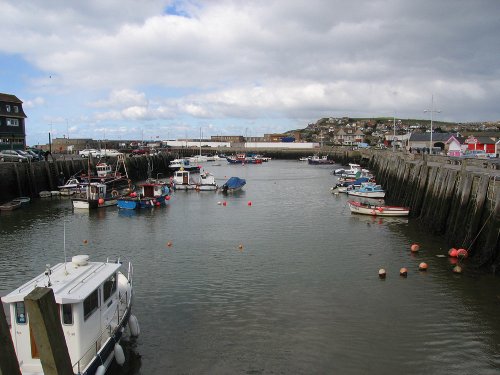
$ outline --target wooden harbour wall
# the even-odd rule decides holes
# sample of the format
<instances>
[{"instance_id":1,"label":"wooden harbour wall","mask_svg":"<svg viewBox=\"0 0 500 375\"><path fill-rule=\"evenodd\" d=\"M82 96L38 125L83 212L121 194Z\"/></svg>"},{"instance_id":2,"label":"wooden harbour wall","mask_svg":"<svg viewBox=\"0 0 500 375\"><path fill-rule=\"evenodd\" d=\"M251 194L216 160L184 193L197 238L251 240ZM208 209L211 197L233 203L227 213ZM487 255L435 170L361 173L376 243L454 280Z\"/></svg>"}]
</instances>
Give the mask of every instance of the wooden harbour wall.
<instances>
[{"instance_id":1,"label":"wooden harbour wall","mask_svg":"<svg viewBox=\"0 0 500 375\"><path fill-rule=\"evenodd\" d=\"M458 161L447 158L439 158L432 156L385 152L365 155L368 166L376 172L377 180L386 190L386 200L391 203L410 207L411 216L418 219L426 228L435 234L444 236L451 247L466 248L477 261L480 266L491 267L494 273L500 262L500 176L497 163L465 159Z\"/></svg>"}]
</instances>

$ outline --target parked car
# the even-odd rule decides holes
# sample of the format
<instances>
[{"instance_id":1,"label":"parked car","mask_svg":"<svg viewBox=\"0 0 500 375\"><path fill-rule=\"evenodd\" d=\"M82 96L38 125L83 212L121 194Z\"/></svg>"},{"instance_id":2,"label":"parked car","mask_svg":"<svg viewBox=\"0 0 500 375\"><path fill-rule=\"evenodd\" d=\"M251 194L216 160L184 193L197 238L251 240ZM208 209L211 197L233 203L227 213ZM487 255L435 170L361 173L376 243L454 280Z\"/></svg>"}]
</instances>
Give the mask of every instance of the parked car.
<instances>
[{"instance_id":1,"label":"parked car","mask_svg":"<svg viewBox=\"0 0 500 375\"><path fill-rule=\"evenodd\" d=\"M134 149L130 154L130 156L143 155L148 154L149 152L149 151L145 149L140 148L138 149Z\"/></svg>"},{"instance_id":2,"label":"parked car","mask_svg":"<svg viewBox=\"0 0 500 375\"><path fill-rule=\"evenodd\" d=\"M86 149L79 151L79 155L83 158L87 158L90 156L99 158L101 155L99 150L93 149Z\"/></svg>"},{"instance_id":3,"label":"parked car","mask_svg":"<svg viewBox=\"0 0 500 375\"><path fill-rule=\"evenodd\" d=\"M101 157L119 157L117 156L122 155L124 154L118 151L119 150L111 149L101 149L100 152Z\"/></svg>"},{"instance_id":4,"label":"parked car","mask_svg":"<svg viewBox=\"0 0 500 375\"><path fill-rule=\"evenodd\" d=\"M28 162L29 160L28 158L18 153L14 150L3 150L1 151L0 152L0 161L5 162Z\"/></svg>"},{"instance_id":5,"label":"parked car","mask_svg":"<svg viewBox=\"0 0 500 375\"><path fill-rule=\"evenodd\" d=\"M26 151L34 157L34 160L38 160L39 161L44 160L44 154L42 150L34 149L26 149Z\"/></svg>"},{"instance_id":6,"label":"parked car","mask_svg":"<svg viewBox=\"0 0 500 375\"><path fill-rule=\"evenodd\" d=\"M16 152L20 155L26 157L30 162L34 160L35 158L34 156L27 152L23 150L13 150Z\"/></svg>"}]
</instances>

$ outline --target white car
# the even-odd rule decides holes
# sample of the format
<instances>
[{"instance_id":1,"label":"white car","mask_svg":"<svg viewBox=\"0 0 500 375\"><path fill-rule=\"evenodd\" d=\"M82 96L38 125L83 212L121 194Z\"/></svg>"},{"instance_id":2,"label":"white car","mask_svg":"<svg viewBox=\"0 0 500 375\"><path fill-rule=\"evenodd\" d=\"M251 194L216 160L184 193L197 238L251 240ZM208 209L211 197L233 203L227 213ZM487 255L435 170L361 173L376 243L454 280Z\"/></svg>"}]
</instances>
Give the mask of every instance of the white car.
<instances>
[{"instance_id":1,"label":"white car","mask_svg":"<svg viewBox=\"0 0 500 375\"><path fill-rule=\"evenodd\" d=\"M118 151L119 150L111 149L101 149L100 153L101 157L119 157L117 156L122 155L124 154Z\"/></svg>"},{"instance_id":2,"label":"white car","mask_svg":"<svg viewBox=\"0 0 500 375\"><path fill-rule=\"evenodd\" d=\"M90 156L99 158L101 155L100 151L99 151L95 149L85 149L80 151L79 150L79 155L83 158L87 158Z\"/></svg>"}]
</instances>

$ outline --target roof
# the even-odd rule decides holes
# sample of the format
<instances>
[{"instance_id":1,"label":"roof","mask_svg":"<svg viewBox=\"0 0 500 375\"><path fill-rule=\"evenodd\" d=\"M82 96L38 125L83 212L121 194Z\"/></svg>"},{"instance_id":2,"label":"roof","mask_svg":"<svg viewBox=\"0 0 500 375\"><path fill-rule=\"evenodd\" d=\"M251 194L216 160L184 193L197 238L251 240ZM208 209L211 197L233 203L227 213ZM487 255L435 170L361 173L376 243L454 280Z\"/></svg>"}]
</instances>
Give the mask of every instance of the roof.
<instances>
[{"instance_id":1,"label":"roof","mask_svg":"<svg viewBox=\"0 0 500 375\"><path fill-rule=\"evenodd\" d=\"M430 137L431 133L412 133L409 140L411 142L419 142L430 141ZM450 137L455 135L455 133L432 133L432 138L433 142L446 142Z\"/></svg>"},{"instance_id":2,"label":"roof","mask_svg":"<svg viewBox=\"0 0 500 375\"><path fill-rule=\"evenodd\" d=\"M22 103L20 104L24 103L14 95L2 93L0 93L0 101L15 103Z\"/></svg>"},{"instance_id":3,"label":"roof","mask_svg":"<svg viewBox=\"0 0 500 375\"><path fill-rule=\"evenodd\" d=\"M52 287L56 302L60 304L81 302L109 277L113 274L121 267L121 263L93 262L88 262L86 265L78 266L70 262L65 263L60 263L51 268L50 281L49 286L49 277L43 273L29 281L2 298L3 303L10 303L23 301L25 297L37 287Z\"/></svg>"}]
</instances>

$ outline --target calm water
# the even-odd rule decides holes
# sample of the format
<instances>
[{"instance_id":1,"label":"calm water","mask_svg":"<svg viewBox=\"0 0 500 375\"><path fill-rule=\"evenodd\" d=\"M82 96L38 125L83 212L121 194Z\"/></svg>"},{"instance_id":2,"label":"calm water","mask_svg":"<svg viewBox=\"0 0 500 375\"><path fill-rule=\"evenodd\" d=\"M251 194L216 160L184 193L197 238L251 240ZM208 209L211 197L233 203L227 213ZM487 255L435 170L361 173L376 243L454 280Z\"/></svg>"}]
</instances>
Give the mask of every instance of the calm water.
<instances>
[{"instance_id":1,"label":"calm water","mask_svg":"<svg viewBox=\"0 0 500 375\"><path fill-rule=\"evenodd\" d=\"M19 284L43 271L46 263L54 264L63 260L63 222L66 221L67 255L86 254L98 260L119 256L132 261L135 267L135 303L133 309L141 325L141 336L129 345L133 359L127 370L116 370L115 374L401 374L497 374L500 369L500 281L493 276L475 274L466 263L464 275L453 275L449 259L435 256L448 251L440 238L431 237L410 219L375 219L349 214L345 196L333 196L329 190L334 180L329 167L311 166L297 162L272 161L262 165L234 166L206 166L222 182L231 175L246 178L248 183L240 194L226 197L214 192L179 192L174 195L169 207L145 212L124 212L114 208L90 212L73 212L67 199L35 200L29 208L0 215L0 295L4 295ZM421 243L421 253L412 257L408 249L413 242ZM416 271L421 260L430 264L426 274ZM408 279L399 278L399 268L409 267ZM379 280L378 271L383 266L388 272L387 280ZM228 206L216 204L225 200Z\"/></svg>"}]
</instances>

